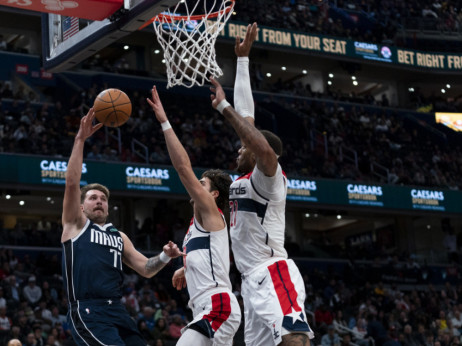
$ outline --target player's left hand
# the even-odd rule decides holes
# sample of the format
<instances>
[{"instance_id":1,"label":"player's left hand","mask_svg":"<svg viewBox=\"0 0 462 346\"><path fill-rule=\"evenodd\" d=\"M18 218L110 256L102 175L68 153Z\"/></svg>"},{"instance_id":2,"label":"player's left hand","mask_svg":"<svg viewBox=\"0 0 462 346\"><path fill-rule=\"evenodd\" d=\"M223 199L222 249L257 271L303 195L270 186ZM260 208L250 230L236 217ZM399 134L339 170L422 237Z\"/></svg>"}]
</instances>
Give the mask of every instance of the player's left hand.
<instances>
[{"instance_id":1,"label":"player's left hand","mask_svg":"<svg viewBox=\"0 0 462 346\"><path fill-rule=\"evenodd\" d=\"M148 98L146 99L148 103L151 107L155 113L157 120L161 123L168 121L168 119L157 91L156 86L153 86L152 90L151 91L152 96L152 100Z\"/></svg>"},{"instance_id":2,"label":"player's left hand","mask_svg":"<svg viewBox=\"0 0 462 346\"><path fill-rule=\"evenodd\" d=\"M171 258L175 258L181 256L185 256L186 254L181 251L180 250L176 244L171 241L169 241L163 248L163 252Z\"/></svg>"},{"instance_id":3,"label":"player's left hand","mask_svg":"<svg viewBox=\"0 0 462 346\"><path fill-rule=\"evenodd\" d=\"M248 57L253 43L256 40L258 32L257 24L255 21L252 25L248 24L246 34L243 41L241 43L241 40L239 36L236 37L235 46L235 52L237 57Z\"/></svg>"},{"instance_id":4,"label":"player's left hand","mask_svg":"<svg viewBox=\"0 0 462 346\"><path fill-rule=\"evenodd\" d=\"M216 109L218 105L222 100L226 99L226 96L222 87L220 83L212 77L210 77L210 80L213 86L213 87L210 88L210 90L213 94L210 96L212 101L212 106L215 110Z\"/></svg>"},{"instance_id":5,"label":"player's left hand","mask_svg":"<svg viewBox=\"0 0 462 346\"><path fill-rule=\"evenodd\" d=\"M95 118L95 112L93 108L90 108L90 109L87 114L81 119L80 126L79 130L75 138L79 138L85 141L88 138L93 135L96 131L100 129L103 125L104 124L100 123L93 125L93 121Z\"/></svg>"}]
</instances>

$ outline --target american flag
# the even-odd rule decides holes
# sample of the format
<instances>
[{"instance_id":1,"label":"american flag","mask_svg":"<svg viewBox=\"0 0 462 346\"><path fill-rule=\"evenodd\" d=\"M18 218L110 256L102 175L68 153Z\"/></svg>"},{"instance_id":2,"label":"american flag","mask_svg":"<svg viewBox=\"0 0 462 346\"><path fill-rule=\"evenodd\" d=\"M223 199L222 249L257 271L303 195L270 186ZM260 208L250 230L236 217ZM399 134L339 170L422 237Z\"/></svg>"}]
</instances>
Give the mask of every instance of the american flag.
<instances>
[{"instance_id":1,"label":"american flag","mask_svg":"<svg viewBox=\"0 0 462 346\"><path fill-rule=\"evenodd\" d=\"M79 18L75 17L66 17L63 22L62 28L63 30L63 41L67 40L67 39L76 34L79 30Z\"/></svg>"}]
</instances>

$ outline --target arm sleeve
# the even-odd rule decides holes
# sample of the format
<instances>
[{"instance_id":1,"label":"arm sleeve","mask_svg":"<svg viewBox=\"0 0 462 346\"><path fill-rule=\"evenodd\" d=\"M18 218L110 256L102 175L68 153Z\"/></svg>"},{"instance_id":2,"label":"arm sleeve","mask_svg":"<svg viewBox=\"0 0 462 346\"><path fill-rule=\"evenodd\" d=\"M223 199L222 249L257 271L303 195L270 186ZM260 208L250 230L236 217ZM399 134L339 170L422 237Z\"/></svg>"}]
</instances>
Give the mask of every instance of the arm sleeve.
<instances>
[{"instance_id":1,"label":"arm sleeve","mask_svg":"<svg viewBox=\"0 0 462 346\"><path fill-rule=\"evenodd\" d=\"M243 117L250 117L254 118L254 102L251 88L249 72L249 57L238 57L237 62L237 68L234 89L234 104L236 112Z\"/></svg>"}]
</instances>

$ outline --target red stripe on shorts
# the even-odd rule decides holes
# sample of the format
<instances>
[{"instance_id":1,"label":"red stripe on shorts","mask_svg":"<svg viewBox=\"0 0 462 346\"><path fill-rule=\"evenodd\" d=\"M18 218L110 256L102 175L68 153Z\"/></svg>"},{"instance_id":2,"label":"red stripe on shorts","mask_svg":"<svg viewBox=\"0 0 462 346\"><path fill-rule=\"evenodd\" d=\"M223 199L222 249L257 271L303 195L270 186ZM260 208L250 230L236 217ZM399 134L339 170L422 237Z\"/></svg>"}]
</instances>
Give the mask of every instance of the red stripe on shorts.
<instances>
[{"instance_id":1,"label":"red stripe on shorts","mask_svg":"<svg viewBox=\"0 0 462 346\"><path fill-rule=\"evenodd\" d=\"M219 293L221 294L216 294L212 296L212 310L208 315L204 315L203 319L207 319L210 323L213 330L217 331L220 326L227 320L231 313L231 307L230 298L228 294L224 293Z\"/></svg>"},{"instance_id":2,"label":"red stripe on shorts","mask_svg":"<svg viewBox=\"0 0 462 346\"><path fill-rule=\"evenodd\" d=\"M296 312L302 311L298 304L297 299L298 295L292 282L286 261L278 261L268 267L273 283L276 292L284 315L292 313L292 306Z\"/></svg>"}]
</instances>

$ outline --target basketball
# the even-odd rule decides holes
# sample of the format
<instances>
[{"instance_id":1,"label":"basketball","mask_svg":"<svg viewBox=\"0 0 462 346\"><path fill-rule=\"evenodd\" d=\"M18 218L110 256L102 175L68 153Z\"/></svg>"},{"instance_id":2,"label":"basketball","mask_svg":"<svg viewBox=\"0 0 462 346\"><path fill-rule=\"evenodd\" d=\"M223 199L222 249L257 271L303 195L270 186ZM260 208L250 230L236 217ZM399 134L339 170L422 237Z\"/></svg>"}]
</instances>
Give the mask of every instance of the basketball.
<instances>
[{"instance_id":1,"label":"basketball","mask_svg":"<svg viewBox=\"0 0 462 346\"><path fill-rule=\"evenodd\" d=\"M109 127L117 127L123 125L129 118L131 114L132 108L131 102L128 96L122 91L118 89L106 89L97 96L93 106L95 113L96 119L100 122Z\"/></svg>"}]
</instances>

